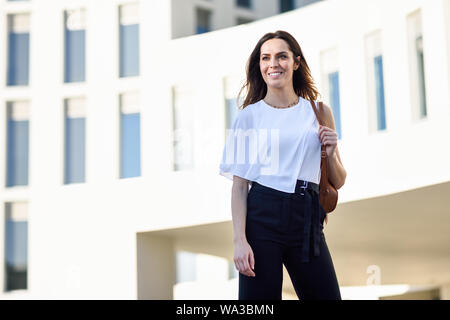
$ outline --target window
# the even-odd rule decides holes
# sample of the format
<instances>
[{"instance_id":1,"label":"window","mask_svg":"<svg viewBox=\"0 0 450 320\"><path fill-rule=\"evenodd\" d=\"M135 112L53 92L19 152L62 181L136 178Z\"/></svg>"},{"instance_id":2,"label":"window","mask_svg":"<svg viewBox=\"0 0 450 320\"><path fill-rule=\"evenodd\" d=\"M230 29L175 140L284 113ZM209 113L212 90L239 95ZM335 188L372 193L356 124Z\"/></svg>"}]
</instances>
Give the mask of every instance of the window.
<instances>
[{"instance_id":1,"label":"window","mask_svg":"<svg viewBox=\"0 0 450 320\"><path fill-rule=\"evenodd\" d=\"M78 82L85 81L85 13L82 9L65 11L65 69L64 82Z\"/></svg>"},{"instance_id":2,"label":"window","mask_svg":"<svg viewBox=\"0 0 450 320\"><path fill-rule=\"evenodd\" d=\"M426 91L425 78L425 72L422 29L421 16L421 11L419 10L411 14L407 17L408 35L409 68L410 76L410 82L411 100L413 119L416 120L427 117Z\"/></svg>"},{"instance_id":3,"label":"window","mask_svg":"<svg viewBox=\"0 0 450 320\"><path fill-rule=\"evenodd\" d=\"M294 0L279 0L280 11L281 13L289 11L294 9L295 7Z\"/></svg>"},{"instance_id":4,"label":"window","mask_svg":"<svg viewBox=\"0 0 450 320\"><path fill-rule=\"evenodd\" d=\"M415 41L416 47L417 69L418 69L419 95L420 104L419 113L421 117L426 117L427 113L426 106L426 100L425 79L424 60L423 45L423 41L422 36L418 36Z\"/></svg>"},{"instance_id":5,"label":"window","mask_svg":"<svg viewBox=\"0 0 450 320\"><path fill-rule=\"evenodd\" d=\"M339 72L337 71L328 74L328 78L329 86L330 90L329 97L330 104L335 122L336 130L338 135L338 139L342 138L341 130L340 107L340 100L339 77Z\"/></svg>"},{"instance_id":6,"label":"window","mask_svg":"<svg viewBox=\"0 0 450 320\"><path fill-rule=\"evenodd\" d=\"M377 117L377 121L378 127L376 129L381 130L386 128L385 117L385 109L384 88L383 65L383 59L381 55L374 57L375 78L376 88L376 95Z\"/></svg>"},{"instance_id":7,"label":"window","mask_svg":"<svg viewBox=\"0 0 450 320\"><path fill-rule=\"evenodd\" d=\"M231 129L232 126L239 110L238 107L237 103L236 98L227 98L226 101L226 127L227 129Z\"/></svg>"},{"instance_id":8,"label":"window","mask_svg":"<svg viewBox=\"0 0 450 320\"><path fill-rule=\"evenodd\" d=\"M321 53L321 72L322 78L323 88L322 88L324 96L329 101L329 105L332 110L333 115L335 121L336 131L338 135L338 140L342 138L341 126L340 97L340 88L339 67L339 63L338 50L335 48L329 49Z\"/></svg>"},{"instance_id":9,"label":"window","mask_svg":"<svg viewBox=\"0 0 450 320\"><path fill-rule=\"evenodd\" d=\"M29 44L30 40L29 27L29 14L16 14L12 15L8 15L8 59L7 86L25 85L29 85Z\"/></svg>"},{"instance_id":10,"label":"window","mask_svg":"<svg viewBox=\"0 0 450 320\"><path fill-rule=\"evenodd\" d=\"M385 99L384 76L383 60L381 42L381 35L379 31L371 33L365 38L366 52L366 64L368 92L368 104L369 108L368 112L369 132L373 132L386 129Z\"/></svg>"},{"instance_id":11,"label":"window","mask_svg":"<svg viewBox=\"0 0 450 320\"><path fill-rule=\"evenodd\" d=\"M178 251L176 254L176 283L184 282L189 281L196 281L196 254L192 252L184 251Z\"/></svg>"},{"instance_id":12,"label":"window","mask_svg":"<svg viewBox=\"0 0 450 320\"><path fill-rule=\"evenodd\" d=\"M173 89L173 131L174 163L174 170L177 171L194 169L194 152L193 148L194 134L194 101L192 91L193 90L185 87L178 86Z\"/></svg>"},{"instance_id":13,"label":"window","mask_svg":"<svg viewBox=\"0 0 450 320\"><path fill-rule=\"evenodd\" d=\"M140 155L140 122L139 101L139 97L137 93L128 93L120 95L120 155L120 178L126 178L141 176Z\"/></svg>"},{"instance_id":14,"label":"window","mask_svg":"<svg viewBox=\"0 0 450 320\"><path fill-rule=\"evenodd\" d=\"M251 8L251 0L236 0L236 5L239 7L247 8Z\"/></svg>"},{"instance_id":15,"label":"window","mask_svg":"<svg viewBox=\"0 0 450 320\"><path fill-rule=\"evenodd\" d=\"M28 254L28 231L27 212L28 208L27 203L17 202L13 203L5 203L5 259L6 291L9 291L23 289L27 289L27 276Z\"/></svg>"},{"instance_id":16,"label":"window","mask_svg":"<svg viewBox=\"0 0 450 320\"><path fill-rule=\"evenodd\" d=\"M7 178L6 185L7 187L28 185L29 152L29 103L24 101L22 102L11 102L7 103Z\"/></svg>"},{"instance_id":17,"label":"window","mask_svg":"<svg viewBox=\"0 0 450 320\"><path fill-rule=\"evenodd\" d=\"M72 98L65 100L65 169L64 182L65 184L85 182L85 98Z\"/></svg>"},{"instance_id":18,"label":"window","mask_svg":"<svg viewBox=\"0 0 450 320\"><path fill-rule=\"evenodd\" d=\"M120 77L124 77L139 76L139 24L139 9L138 4L128 4L124 5L121 5L119 9L120 23Z\"/></svg>"},{"instance_id":19,"label":"window","mask_svg":"<svg viewBox=\"0 0 450 320\"><path fill-rule=\"evenodd\" d=\"M239 112L238 106L237 95L240 89L239 87L240 79L238 76L228 76L223 79L223 83L225 102L225 129L231 129L238 112ZM242 103L243 95L241 95L239 103Z\"/></svg>"},{"instance_id":20,"label":"window","mask_svg":"<svg viewBox=\"0 0 450 320\"><path fill-rule=\"evenodd\" d=\"M210 10L205 9L201 8L197 8L196 13L197 20L196 33L198 34L205 33L211 31L211 14Z\"/></svg>"}]
</instances>

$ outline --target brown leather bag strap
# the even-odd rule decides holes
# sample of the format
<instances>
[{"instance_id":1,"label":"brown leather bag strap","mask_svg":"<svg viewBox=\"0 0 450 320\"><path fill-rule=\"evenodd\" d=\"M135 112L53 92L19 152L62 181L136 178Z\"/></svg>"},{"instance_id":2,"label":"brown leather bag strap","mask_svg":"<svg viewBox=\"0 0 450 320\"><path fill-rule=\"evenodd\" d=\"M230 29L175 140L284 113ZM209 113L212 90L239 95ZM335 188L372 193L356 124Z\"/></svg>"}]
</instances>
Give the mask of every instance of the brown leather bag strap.
<instances>
[{"instance_id":1,"label":"brown leather bag strap","mask_svg":"<svg viewBox=\"0 0 450 320\"><path fill-rule=\"evenodd\" d=\"M324 184L326 179L328 178L327 165L327 158L326 149L324 145L321 145L321 159L324 161L321 161L321 176L325 179L321 179L321 184ZM322 102L318 102L319 108L319 113L317 110L315 106L314 107L314 102L310 100L313 109L317 119L320 125L324 125L324 123L321 116L319 115L323 114L323 106Z\"/></svg>"},{"instance_id":2,"label":"brown leather bag strap","mask_svg":"<svg viewBox=\"0 0 450 320\"><path fill-rule=\"evenodd\" d=\"M313 110L320 125L323 125L323 123L322 119L315 106L313 101L311 99L310 102L312 106ZM320 113L322 113L321 102L319 102L319 107Z\"/></svg>"},{"instance_id":3,"label":"brown leather bag strap","mask_svg":"<svg viewBox=\"0 0 450 320\"><path fill-rule=\"evenodd\" d=\"M314 105L313 101L310 101L315 114L318 121L320 125L325 126L327 126L326 122L325 122L321 116L321 115L325 114L323 112L323 104L322 102L318 102L318 106L319 110L318 112L316 108Z\"/></svg>"},{"instance_id":4,"label":"brown leather bag strap","mask_svg":"<svg viewBox=\"0 0 450 320\"><path fill-rule=\"evenodd\" d=\"M317 111L317 109L314 104L314 102L310 100L312 107L317 119L318 119L319 124L323 126L327 126L327 124L321 116L322 115L324 114L323 109L323 104L322 102L318 102L318 107L319 111Z\"/></svg>"}]
</instances>

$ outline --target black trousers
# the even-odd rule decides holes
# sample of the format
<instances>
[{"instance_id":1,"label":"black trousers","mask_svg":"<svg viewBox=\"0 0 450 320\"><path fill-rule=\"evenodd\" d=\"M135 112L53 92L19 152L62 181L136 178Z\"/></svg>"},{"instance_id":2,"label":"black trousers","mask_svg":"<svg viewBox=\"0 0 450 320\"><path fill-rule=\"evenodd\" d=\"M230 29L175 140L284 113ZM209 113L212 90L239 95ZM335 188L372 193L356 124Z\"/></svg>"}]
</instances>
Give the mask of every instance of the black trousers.
<instances>
[{"instance_id":1,"label":"black trousers","mask_svg":"<svg viewBox=\"0 0 450 320\"><path fill-rule=\"evenodd\" d=\"M302 300L341 300L340 290L331 256L323 232L323 221L326 214L319 202L318 194L313 189L308 189L301 193L287 193L264 186L253 181L247 200L246 237L253 251L255 260L255 277L250 277L239 273L239 300L282 300L283 264L286 268L290 277L298 298Z\"/></svg>"}]
</instances>

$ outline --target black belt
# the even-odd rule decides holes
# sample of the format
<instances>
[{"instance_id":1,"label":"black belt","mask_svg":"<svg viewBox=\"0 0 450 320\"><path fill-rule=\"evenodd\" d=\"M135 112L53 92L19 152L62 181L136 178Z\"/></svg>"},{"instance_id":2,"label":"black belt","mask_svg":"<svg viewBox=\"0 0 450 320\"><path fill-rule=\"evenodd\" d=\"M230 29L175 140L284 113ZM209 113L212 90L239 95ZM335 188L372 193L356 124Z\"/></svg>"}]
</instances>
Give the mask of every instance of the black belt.
<instances>
[{"instance_id":1,"label":"black belt","mask_svg":"<svg viewBox=\"0 0 450 320\"><path fill-rule=\"evenodd\" d=\"M315 183L308 181L301 180L297 180L296 186L295 189L295 193L300 193L300 194L304 193L305 188L306 189L309 189L314 191L317 193L319 193L319 185Z\"/></svg>"},{"instance_id":2,"label":"black belt","mask_svg":"<svg viewBox=\"0 0 450 320\"><path fill-rule=\"evenodd\" d=\"M312 210L306 210L305 224L304 229L304 234L302 252L302 262L309 262L309 257L310 241L312 237L313 244L314 256L320 256L320 239L321 235L320 222L320 210L319 189L319 185L315 183L307 181L301 180L297 180L295 191L297 193L304 194L304 190L312 190L315 192L311 192L312 198Z\"/></svg>"},{"instance_id":3,"label":"black belt","mask_svg":"<svg viewBox=\"0 0 450 320\"><path fill-rule=\"evenodd\" d=\"M314 183L309 181L299 180L297 180L294 193L300 194L304 194L305 189L306 190L312 190L319 194L319 184ZM288 197L291 193L286 192L271 188L260 184L255 181L252 181L251 184L252 188L259 189L263 189L270 190L270 193L275 194L282 196Z\"/></svg>"}]
</instances>

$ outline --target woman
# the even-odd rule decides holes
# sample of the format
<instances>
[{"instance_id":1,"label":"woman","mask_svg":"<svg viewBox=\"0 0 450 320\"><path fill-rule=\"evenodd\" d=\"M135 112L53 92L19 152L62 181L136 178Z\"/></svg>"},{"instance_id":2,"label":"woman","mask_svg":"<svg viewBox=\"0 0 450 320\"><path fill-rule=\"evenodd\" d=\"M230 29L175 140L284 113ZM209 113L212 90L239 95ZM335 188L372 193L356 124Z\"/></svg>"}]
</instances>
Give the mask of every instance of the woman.
<instances>
[{"instance_id":1,"label":"woman","mask_svg":"<svg viewBox=\"0 0 450 320\"><path fill-rule=\"evenodd\" d=\"M327 215L320 204L318 193L320 178L321 144L325 145L328 158L328 178L338 190L345 183L346 173L339 156L334 120L331 109L324 104L324 113L322 117L327 125L319 126L311 101L315 101L318 95L308 66L297 41L286 31L265 34L259 41L250 56L247 65L247 81L241 90L246 88L247 92L243 105L235 120L227 139L219 173L233 180L231 202L234 237L234 262L239 274L239 299L282 299L283 263L287 270L299 299L341 299L339 287L332 260L323 233L323 223L327 221Z\"/></svg>"}]
</instances>

